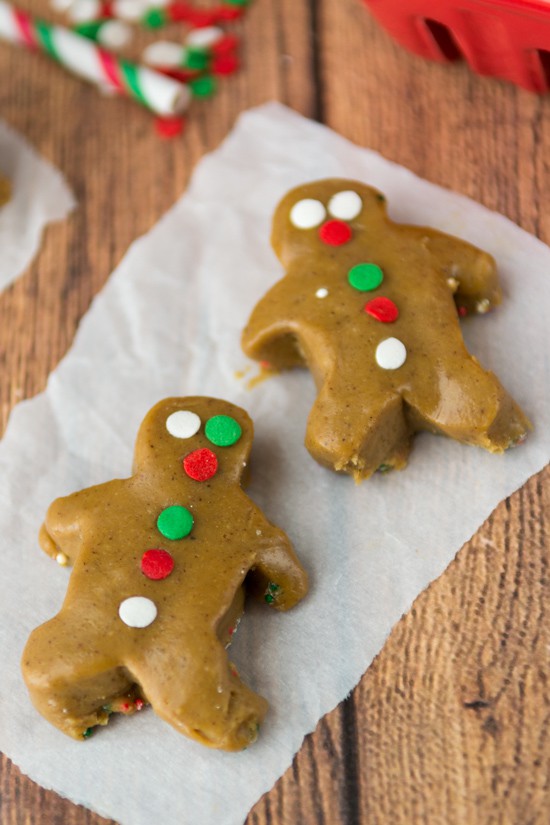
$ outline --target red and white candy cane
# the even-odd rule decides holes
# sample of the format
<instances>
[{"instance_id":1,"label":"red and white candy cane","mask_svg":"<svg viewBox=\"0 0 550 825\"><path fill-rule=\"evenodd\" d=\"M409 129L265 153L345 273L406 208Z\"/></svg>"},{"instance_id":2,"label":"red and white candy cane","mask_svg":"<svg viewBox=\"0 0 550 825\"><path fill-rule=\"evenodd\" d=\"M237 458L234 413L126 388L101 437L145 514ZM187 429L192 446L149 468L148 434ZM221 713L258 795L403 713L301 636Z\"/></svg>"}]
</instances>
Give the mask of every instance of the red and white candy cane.
<instances>
[{"instance_id":1,"label":"red and white candy cane","mask_svg":"<svg viewBox=\"0 0 550 825\"><path fill-rule=\"evenodd\" d=\"M145 67L128 62L99 47L96 43L69 30L34 18L4 1L0 0L0 38L33 50L42 51L76 75L90 82L133 98L157 114L166 117L178 114L185 110L191 98L189 89L177 81Z\"/></svg>"}]
</instances>

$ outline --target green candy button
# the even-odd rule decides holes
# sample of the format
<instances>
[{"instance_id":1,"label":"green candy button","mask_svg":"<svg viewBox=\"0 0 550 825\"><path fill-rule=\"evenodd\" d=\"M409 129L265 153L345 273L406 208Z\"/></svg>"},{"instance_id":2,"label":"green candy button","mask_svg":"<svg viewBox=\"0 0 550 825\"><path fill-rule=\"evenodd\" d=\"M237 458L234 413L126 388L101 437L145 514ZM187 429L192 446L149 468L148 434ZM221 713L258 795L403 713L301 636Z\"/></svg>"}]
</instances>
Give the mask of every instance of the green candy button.
<instances>
[{"instance_id":1,"label":"green candy button","mask_svg":"<svg viewBox=\"0 0 550 825\"><path fill-rule=\"evenodd\" d=\"M239 424L234 418L224 415L212 416L206 423L205 428L205 433L210 442L219 447L226 447L235 444L240 438L242 434L242 430Z\"/></svg>"},{"instance_id":2,"label":"green candy button","mask_svg":"<svg viewBox=\"0 0 550 825\"><path fill-rule=\"evenodd\" d=\"M370 291L376 289L382 282L384 278L383 272L378 265L371 263L361 263L352 267L348 273L348 281L352 287L360 291Z\"/></svg>"},{"instance_id":3,"label":"green candy button","mask_svg":"<svg viewBox=\"0 0 550 825\"><path fill-rule=\"evenodd\" d=\"M204 75L189 82L189 86L194 96L200 98L205 98L210 96L215 93L217 86L215 78L209 75Z\"/></svg>"},{"instance_id":4,"label":"green candy button","mask_svg":"<svg viewBox=\"0 0 550 825\"><path fill-rule=\"evenodd\" d=\"M157 527L160 533L165 537L171 540L179 540L190 534L194 521L192 514L186 507L175 505L162 510L157 520Z\"/></svg>"}]
</instances>

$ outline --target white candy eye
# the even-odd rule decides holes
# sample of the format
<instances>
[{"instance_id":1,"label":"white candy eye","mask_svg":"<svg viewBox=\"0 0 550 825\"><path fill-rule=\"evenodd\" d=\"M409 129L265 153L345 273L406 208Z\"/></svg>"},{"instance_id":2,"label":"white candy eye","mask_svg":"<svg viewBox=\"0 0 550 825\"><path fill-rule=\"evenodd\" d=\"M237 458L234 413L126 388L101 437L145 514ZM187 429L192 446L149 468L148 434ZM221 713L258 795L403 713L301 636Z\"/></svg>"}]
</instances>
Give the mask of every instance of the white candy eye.
<instances>
[{"instance_id":1,"label":"white candy eye","mask_svg":"<svg viewBox=\"0 0 550 825\"><path fill-rule=\"evenodd\" d=\"M320 225L326 217L326 211L324 206L320 201L313 199L303 199L295 204L292 208L290 214L290 220L293 225L300 229L309 229Z\"/></svg>"},{"instance_id":2,"label":"white candy eye","mask_svg":"<svg viewBox=\"0 0 550 825\"><path fill-rule=\"evenodd\" d=\"M332 217L343 220L351 220L360 214L363 205L361 197L355 192L351 190L346 190L335 194L331 199L328 205L328 210Z\"/></svg>"},{"instance_id":3,"label":"white candy eye","mask_svg":"<svg viewBox=\"0 0 550 825\"><path fill-rule=\"evenodd\" d=\"M201 418L195 413L188 410L181 410L173 413L166 418L166 427L169 433L174 437L184 439L189 438L196 434L200 428L201 424Z\"/></svg>"}]
</instances>

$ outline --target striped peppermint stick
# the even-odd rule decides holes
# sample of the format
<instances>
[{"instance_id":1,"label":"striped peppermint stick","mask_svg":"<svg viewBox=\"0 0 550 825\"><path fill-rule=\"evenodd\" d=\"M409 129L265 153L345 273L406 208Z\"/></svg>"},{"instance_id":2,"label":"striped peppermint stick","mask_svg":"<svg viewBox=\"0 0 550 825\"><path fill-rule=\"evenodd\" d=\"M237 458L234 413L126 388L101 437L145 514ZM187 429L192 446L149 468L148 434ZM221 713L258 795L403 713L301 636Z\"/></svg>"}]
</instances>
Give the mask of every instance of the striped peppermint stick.
<instances>
[{"instance_id":1,"label":"striped peppermint stick","mask_svg":"<svg viewBox=\"0 0 550 825\"><path fill-rule=\"evenodd\" d=\"M67 29L41 21L10 5L4 0L0 0L0 38L27 48L44 52L77 76L97 85L131 97L157 114L166 117L181 113L186 109L191 97L189 89L182 84L151 69L128 62L103 49L95 43Z\"/></svg>"}]
</instances>

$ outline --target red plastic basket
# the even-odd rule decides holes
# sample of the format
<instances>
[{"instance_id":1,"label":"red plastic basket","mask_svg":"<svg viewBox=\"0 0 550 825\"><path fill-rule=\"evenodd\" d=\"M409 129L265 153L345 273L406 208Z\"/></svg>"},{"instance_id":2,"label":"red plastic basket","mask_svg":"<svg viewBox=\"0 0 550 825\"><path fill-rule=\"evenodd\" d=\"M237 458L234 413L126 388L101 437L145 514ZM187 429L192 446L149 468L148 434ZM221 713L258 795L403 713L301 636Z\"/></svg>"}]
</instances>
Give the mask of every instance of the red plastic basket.
<instances>
[{"instance_id":1,"label":"red plastic basket","mask_svg":"<svg viewBox=\"0 0 550 825\"><path fill-rule=\"evenodd\" d=\"M369 9L387 31L402 45L420 56L441 62L465 59L474 71L510 81L528 90L540 93L550 90L550 0L420 0L364 0Z\"/></svg>"}]
</instances>

